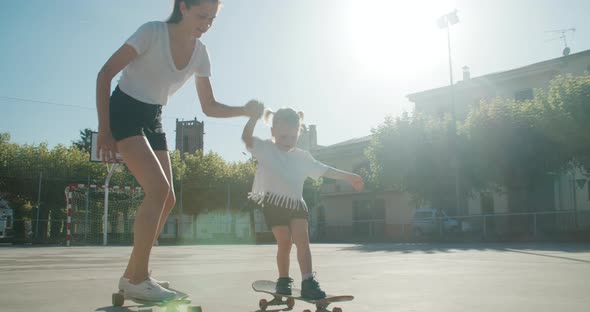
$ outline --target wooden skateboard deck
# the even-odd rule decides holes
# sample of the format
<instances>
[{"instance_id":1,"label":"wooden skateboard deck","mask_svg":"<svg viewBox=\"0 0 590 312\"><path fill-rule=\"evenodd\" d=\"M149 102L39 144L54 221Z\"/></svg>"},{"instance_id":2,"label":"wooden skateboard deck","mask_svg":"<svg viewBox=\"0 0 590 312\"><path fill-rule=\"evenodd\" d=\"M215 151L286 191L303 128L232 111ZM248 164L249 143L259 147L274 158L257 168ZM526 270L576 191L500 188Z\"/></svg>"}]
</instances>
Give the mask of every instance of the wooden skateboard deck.
<instances>
[{"instance_id":1,"label":"wooden skateboard deck","mask_svg":"<svg viewBox=\"0 0 590 312\"><path fill-rule=\"evenodd\" d=\"M169 290L175 291L177 295L173 298L168 300L160 301L151 301L134 298L126 297L124 293L121 291L112 294L112 302L113 306L118 307L124 306L124 300L130 300L134 302L142 305L142 307L157 307L161 308L165 311L175 311L198 312L202 312L201 306L188 306L191 302L190 296L183 292L173 289L169 288ZM182 306L187 308L186 309L180 310Z\"/></svg>"},{"instance_id":2,"label":"wooden skateboard deck","mask_svg":"<svg viewBox=\"0 0 590 312\"><path fill-rule=\"evenodd\" d=\"M287 305L288 308L292 308L295 304L295 300L299 300L316 305L317 312L330 312L327 308L330 304L337 302L352 301L355 296L347 295L333 295L327 294L325 298L317 300L311 300L301 297L301 290L296 288L292 288L292 294L290 295L279 294L275 292L276 282L265 280L258 280L251 284L254 291L266 293L271 295L274 297L270 302L262 298L259 302L260 311L266 311L267 306L278 305ZM342 308L336 307L331 311L334 312L342 312ZM305 312L311 310L303 310ZM285 300L282 298L288 298Z\"/></svg>"}]
</instances>

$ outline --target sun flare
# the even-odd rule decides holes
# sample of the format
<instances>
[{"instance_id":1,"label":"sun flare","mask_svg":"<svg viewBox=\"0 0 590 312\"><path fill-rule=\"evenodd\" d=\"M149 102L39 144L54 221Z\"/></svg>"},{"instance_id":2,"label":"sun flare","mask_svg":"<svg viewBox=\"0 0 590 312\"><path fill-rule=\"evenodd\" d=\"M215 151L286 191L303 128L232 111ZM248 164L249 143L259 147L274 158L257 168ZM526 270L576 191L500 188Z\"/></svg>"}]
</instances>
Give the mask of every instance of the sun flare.
<instances>
[{"instance_id":1,"label":"sun flare","mask_svg":"<svg viewBox=\"0 0 590 312\"><path fill-rule=\"evenodd\" d=\"M439 44L446 38L437 27L436 22L437 17L443 14L447 8L446 1L420 0L410 1L376 0L366 4L359 1L349 1L345 13L347 29L346 34L352 38L351 53L358 66L371 73L391 75L400 72L414 71L424 66L424 58L427 58L432 51L444 52L445 46Z\"/></svg>"}]
</instances>

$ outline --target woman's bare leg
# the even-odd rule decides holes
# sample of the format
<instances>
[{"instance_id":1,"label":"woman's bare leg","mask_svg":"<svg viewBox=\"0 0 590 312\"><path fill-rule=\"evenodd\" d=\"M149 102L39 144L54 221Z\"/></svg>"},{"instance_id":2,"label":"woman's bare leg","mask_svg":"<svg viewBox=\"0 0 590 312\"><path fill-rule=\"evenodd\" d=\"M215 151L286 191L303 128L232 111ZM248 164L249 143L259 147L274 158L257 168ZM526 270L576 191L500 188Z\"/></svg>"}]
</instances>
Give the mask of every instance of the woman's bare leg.
<instances>
[{"instance_id":1,"label":"woman's bare leg","mask_svg":"<svg viewBox=\"0 0 590 312\"><path fill-rule=\"evenodd\" d=\"M125 273L132 283L136 284L148 279L149 258L153 244L170 190L170 185L156 155L152 150L146 138L142 136L134 136L123 140L117 143L117 147L123 158L127 167L134 176L144 191L144 199L137 212L134 227L134 246L128 267Z\"/></svg>"},{"instance_id":2,"label":"woman's bare leg","mask_svg":"<svg viewBox=\"0 0 590 312\"><path fill-rule=\"evenodd\" d=\"M165 203L164 208L156 234L154 238L154 243L158 240L159 236L160 236L168 217L175 205L176 200L173 183L173 178L172 173L170 156L168 151L155 151L156 156L163 170L170 185L170 190Z\"/></svg>"}]
</instances>

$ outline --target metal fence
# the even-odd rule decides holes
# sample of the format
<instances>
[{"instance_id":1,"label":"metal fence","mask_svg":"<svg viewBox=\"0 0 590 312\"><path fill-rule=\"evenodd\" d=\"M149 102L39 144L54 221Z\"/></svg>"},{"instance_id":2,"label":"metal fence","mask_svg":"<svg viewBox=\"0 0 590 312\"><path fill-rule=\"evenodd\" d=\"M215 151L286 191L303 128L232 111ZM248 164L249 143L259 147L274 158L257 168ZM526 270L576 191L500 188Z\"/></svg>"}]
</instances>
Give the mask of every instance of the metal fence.
<instances>
[{"instance_id":1,"label":"metal fence","mask_svg":"<svg viewBox=\"0 0 590 312\"><path fill-rule=\"evenodd\" d=\"M394 224L388 223L384 220L359 220L344 224L325 222L311 223L310 233L312 241L326 242L417 241L508 241L531 240L575 240L590 241L590 210L491 214L432 218L429 230L417 235L416 224L411 220ZM220 221L213 222L209 221L199 222L195 219L191 220L169 219L159 242L168 244L215 243L248 243L273 242L272 234L264 227L263 219L256 218L252 224L245 216L233 218L230 222ZM14 219L4 238L0 238L0 242L65 244L65 220L30 220ZM113 244L132 245L132 234L121 241L113 240ZM456 220L457 227L447 227L449 220ZM85 244L100 244L99 240Z\"/></svg>"},{"instance_id":2,"label":"metal fence","mask_svg":"<svg viewBox=\"0 0 590 312\"><path fill-rule=\"evenodd\" d=\"M411 220L394 223L388 223L385 219L373 220L354 220L349 223L332 223L328 221L318 223L318 240L326 242L334 241L343 242L376 241L434 241L442 239L447 240L467 241L498 240L556 240L560 239L579 240L590 240L590 210L579 210L577 211L563 211L520 213L489 214L433 218L421 221Z\"/></svg>"},{"instance_id":3,"label":"metal fence","mask_svg":"<svg viewBox=\"0 0 590 312\"><path fill-rule=\"evenodd\" d=\"M461 228L455 234L466 237L480 237L484 239L516 239L523 238L540 239L545 238L549 239L554 238L574 237L590 232L590 210L568 211L557 211L545 212L523 213L488 214L468 216L452 217L459 221Z\"/></svg>"}]
</instances>

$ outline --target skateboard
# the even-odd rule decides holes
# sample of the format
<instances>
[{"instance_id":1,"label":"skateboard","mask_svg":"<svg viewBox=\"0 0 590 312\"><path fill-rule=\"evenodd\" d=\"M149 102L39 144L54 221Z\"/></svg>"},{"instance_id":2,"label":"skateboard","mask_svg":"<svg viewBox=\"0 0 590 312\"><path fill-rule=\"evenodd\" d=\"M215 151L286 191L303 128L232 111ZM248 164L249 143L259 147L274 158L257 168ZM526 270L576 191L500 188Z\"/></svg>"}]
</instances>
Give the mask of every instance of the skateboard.
<instances>
[{"instance_id":1,"label":"skateboard","mask_svg":"<svg viewBox=\"0 0 590 312\"><path fill-rule=\"evenodd\" d=\"M301 297L301 293L300 289L293 288L291 295L276 294L275 290L276 282L264 280L258 280L251 284L254 291L259 292L267 293L275 297L269 301L265 299L260 299L259 304L261 311L266 311L268 306L285 305L290 309L295 305L295 300L299 300L316 305L316 312L342 312L341 307L334 307L331 311L326 308L331 304L337 302L352 301L355 296L347 295L340 295L338 296L326 294L326 298L318 300L311 300ZM307 309L302 312L312 312Z\"/></svg>"},{"instance_id":2,"label":"skateboard","mask_svg":"<svg viewBox=\"0 0 590 312\"><path fill-rule=\"evenodd\" d=\"M201 306L187 306L191 304L191 300L188 294L174 289L169 288L169 290L175 291L177 295L173 298L168 300L160 301L151 301L128 297L126 297L122 291L117 292L112 294L112 305L115 307L123 307L125 300L130 300L134 302L142 305L142 307L157 307L164 311L169 312L183 311L190 312L202 312ZM153 309L147 310L142 309L141 311L154 311ZM186 307L185 310L181 308Z\"/></svg>"}]
</instances>

